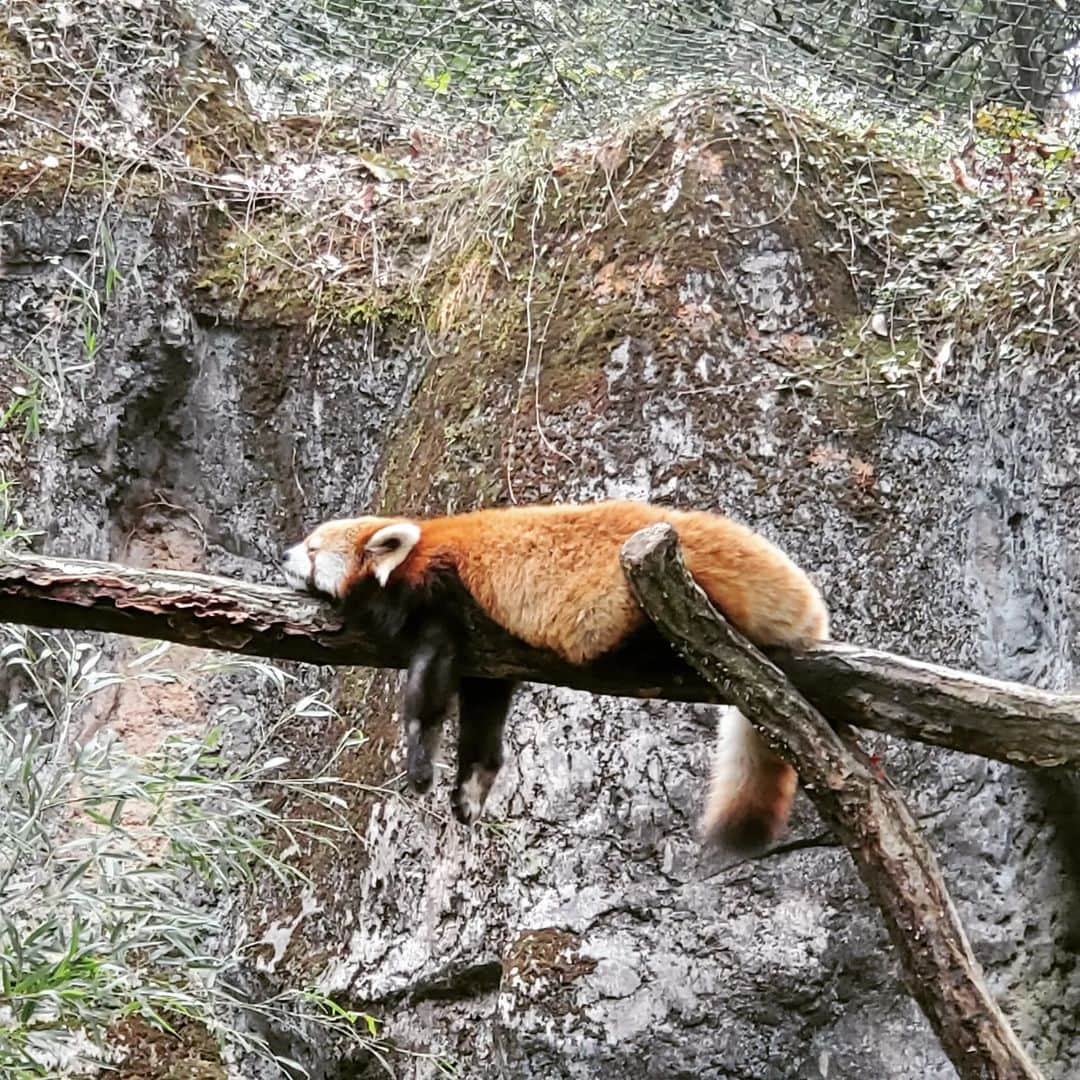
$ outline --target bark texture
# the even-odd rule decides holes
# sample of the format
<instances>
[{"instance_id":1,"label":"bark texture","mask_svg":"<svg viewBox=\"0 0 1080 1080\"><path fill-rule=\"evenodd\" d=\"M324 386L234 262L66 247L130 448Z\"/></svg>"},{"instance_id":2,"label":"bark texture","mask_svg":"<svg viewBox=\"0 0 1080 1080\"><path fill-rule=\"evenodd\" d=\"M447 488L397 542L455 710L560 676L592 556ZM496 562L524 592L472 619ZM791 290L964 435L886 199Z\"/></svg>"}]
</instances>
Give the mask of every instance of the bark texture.
<instances>
[{"instance_id":1,"label":"bark texture","mask_svg":"<svg viewBox=\"0 0 1080 1080\"><path fill-rule=\"evenodd\" d=\"M408 658L379 647L357 622L346 625L333 605L284 589L188 572L132 568L115 564L10 553L0 555L0 620L44 627L105 631L239 653L315 664L402 667ZM1049 766L1080 765L1080 694L1055 694L837 642L803 651L771 650L770 654L804 695L832 720L1015 763ZM557 685L605 695L720 704L732 700L716 683L679 663L678 657L647 642L586 668L571 667L547 652L529 648L475 611L472 615L471 645L477 661L467 674Z\"/></svg>"},{"instance_id":2,"label":"bark texture","mask_svg":"<svg viewBox=\"0 0 1080 1080\"><path fill-rule=\"evenodd\" d=\"M624 544L622 562L641 607L688 662L756 724L772 746L798 770L802 784L821 815L845 845L885 922L909 987L963 1080L1037 1080L1041 1077L989 991L933 853L899 790L853 740L844 740L774 665L718 614L685 569L674 529L662 524L643 530Z\"/></svg>"}]
</instances>

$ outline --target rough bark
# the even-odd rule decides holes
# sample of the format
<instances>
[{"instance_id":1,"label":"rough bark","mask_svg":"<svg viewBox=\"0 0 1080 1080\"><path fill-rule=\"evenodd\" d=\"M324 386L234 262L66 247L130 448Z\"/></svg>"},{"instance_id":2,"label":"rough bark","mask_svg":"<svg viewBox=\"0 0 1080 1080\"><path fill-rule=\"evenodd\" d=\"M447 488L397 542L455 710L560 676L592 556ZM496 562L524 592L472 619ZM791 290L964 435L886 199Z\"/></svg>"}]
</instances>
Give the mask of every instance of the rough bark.
<instances>
[{"instance_id":1,"label":"rough bark","mask_svg":"<svg viewBox=\"0 0 1080 1080\"><path fill-rule=\"evenodd\" d=\"M400 667L406 659L380 649L359 624L346 625L332 605L285 589L187 572L134 569L114 564L9 553L0 557L0 620L41 626L114 632L242 653L320 664ZM1015 763L1052 766L1080 762L1080 695L1051 693L854 646L832 643L801 653L774 650L771 655L804 695L833 720ZM586 668L574 668L507 635L477 612L473 619L474 674L561 685L606 695L718 703L730 699L661 648L633 648Z\"/></svg>"},{"instance_id":2,"label":"rough bark","mask_svg":"<svg viewBox=\"0 0 1080 1080\"><path fill-rule=\"evenodd\" d=\"M901 961L907 987L919 1004L963 1080L1034 1080L1041 1075L1020 1045L986 985L934 856L902 797L879 767L852 742L844 740L779 670L720 616L685 570L674 530L659 524L639 533L624 545L623 565L642 608L686 660L751 719L775 749L794 765L811 800L849 850L860 875L882 913Z\"/></svg>"}]
</instances>

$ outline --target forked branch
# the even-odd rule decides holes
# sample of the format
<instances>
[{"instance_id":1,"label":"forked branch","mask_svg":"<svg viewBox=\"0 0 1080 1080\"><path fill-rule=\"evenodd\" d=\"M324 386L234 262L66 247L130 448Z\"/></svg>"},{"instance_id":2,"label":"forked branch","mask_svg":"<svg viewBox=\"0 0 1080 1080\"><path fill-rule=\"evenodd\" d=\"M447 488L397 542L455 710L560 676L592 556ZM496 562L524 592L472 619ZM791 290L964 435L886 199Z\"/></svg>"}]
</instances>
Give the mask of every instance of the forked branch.
<instances>
[{"instance_id":1,"label":"forked branch","mask_svg":"<svg viewBox=\"0 0 1080 1080\"><path fill-rule=\"evenodd\" d=\"M820 813L849 850L860 875L882 913L901 962L908 989L917 1000L963 1080L1036 1080L1040 1076L989 992L932 852L899 792L855 744L841 737L778 668L720 617L684 567L675 531L662 523L637 533L623 548L623 565L641 607L676 649L725 699L738 706L800 775L801 783Z\"/></svg>"},{"instance_id":2,"label":"forked branch","mask_svg":"<svg viewBox=\"0 0 1080 1080\"><path fill-rule=\"evenodd\" d=\"M902 960L906 980L962 1077L1034 1080L1039 1076L990 995L928 846L898 792L857 747L841 738L813 705L831 719L1022 764L1080 764L1080 695L1045 692L836 643L801 653L778 651L773 655L783 672L742 638L717 614L683 567L674 531L660 524L635 535L624 548L624 566L642 607L689 665L656 647L624 651L588 668L574 668L518 642L475 611L470 642L474 658L471 674L559 684L598 693L737 704L796 767L811 798L848 849L883 915ZM347 626L333 606L286 589L245 584L195 573L133 569L113 564L0 553L0 620L45 627L113 632L273 658L339 665L403 666L407 657L387 653L356 623Z\"/></svg>"}]
</instances>

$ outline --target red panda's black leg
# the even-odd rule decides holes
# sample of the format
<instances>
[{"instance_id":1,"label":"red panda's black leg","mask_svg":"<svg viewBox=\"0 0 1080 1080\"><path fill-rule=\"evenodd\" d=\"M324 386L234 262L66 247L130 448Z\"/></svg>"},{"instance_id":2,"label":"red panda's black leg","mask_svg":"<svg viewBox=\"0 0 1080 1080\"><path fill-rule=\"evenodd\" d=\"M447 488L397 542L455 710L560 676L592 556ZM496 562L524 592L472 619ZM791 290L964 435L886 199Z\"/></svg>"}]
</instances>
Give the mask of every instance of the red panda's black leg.
<instances>
[{"instance_id":1,"label":"red panda's black leg","mask_svg":"<svg viewBox=\"0 0 1080 1080\"><path fill-rule=\"evenodd\" d=\"M452 799L454 816L464 824L471 824L477 820L502 762L502 744L504 724L517 683L511 681L479 678L462 678L459 687L459 728L457 774Z\"/></svg>"},{"instance_id":2,"label":"red panda's black leg","mask_svg":"<svg viewBox=\"0 0 1080 1080\"><path fill-rule=\"evenodd\" d=\"M452 637L447 628L436 622L431 622L422 629L413 650L409 664L404 698L403 717L407 748L406 770L410 784L419 794L430 790L434 774L434 758L438 750L444 720L457 690L456 655Z\"/></svg>"}]
</instances>

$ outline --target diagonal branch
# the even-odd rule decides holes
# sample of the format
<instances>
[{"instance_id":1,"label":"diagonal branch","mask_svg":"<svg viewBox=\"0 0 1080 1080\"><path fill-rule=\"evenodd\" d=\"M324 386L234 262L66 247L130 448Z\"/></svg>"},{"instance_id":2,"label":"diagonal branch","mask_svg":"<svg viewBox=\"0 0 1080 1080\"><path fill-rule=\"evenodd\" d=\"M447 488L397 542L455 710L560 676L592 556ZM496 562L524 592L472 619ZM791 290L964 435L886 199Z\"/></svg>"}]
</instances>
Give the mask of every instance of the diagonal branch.
<instances>
[{"instance_id":1,"label":"diagonal branch","mask_svg":"<svg viewBox=\"0 0 1080 1080\"><path fill-rule=\"evenodd\" d=\"M402 667L406 658L381 649L361 625L344 626L340 614L329 604L286 589L185 572L137 569L106 563L0 552L0 621L125 634L272 658L335 665ZM1080 695L1046 692L849 645L831 644L800 653L777 650L770 654L801 691L833 720L1023 765L1080 765ZM718 703L726 699L713 686L654 642L644 641L587 668L574 668L507 635L477 611L469 641L474 657L472 674L557 684L596 693Z\"/></svg>"},{"instance_id":2,"label":"diagonal branch","mask_svg":"<svg viewBox=\"0 0 1080 1080\"><path fill-rule=\"evenodd\" d=\"M881 911L901 961L906 982L963 1080L1039 1080L1040 1074L1023 1050L987 987L932 852L899 792L857 746L842 739L786 677L718 614L684 568L675 531L663 523L638 532L623 548L623 565L640 605L675 648L725 697L740 708L779 753L795 766L808 796L851 853L859 873Z\"/></svg>"}]
</instances>

